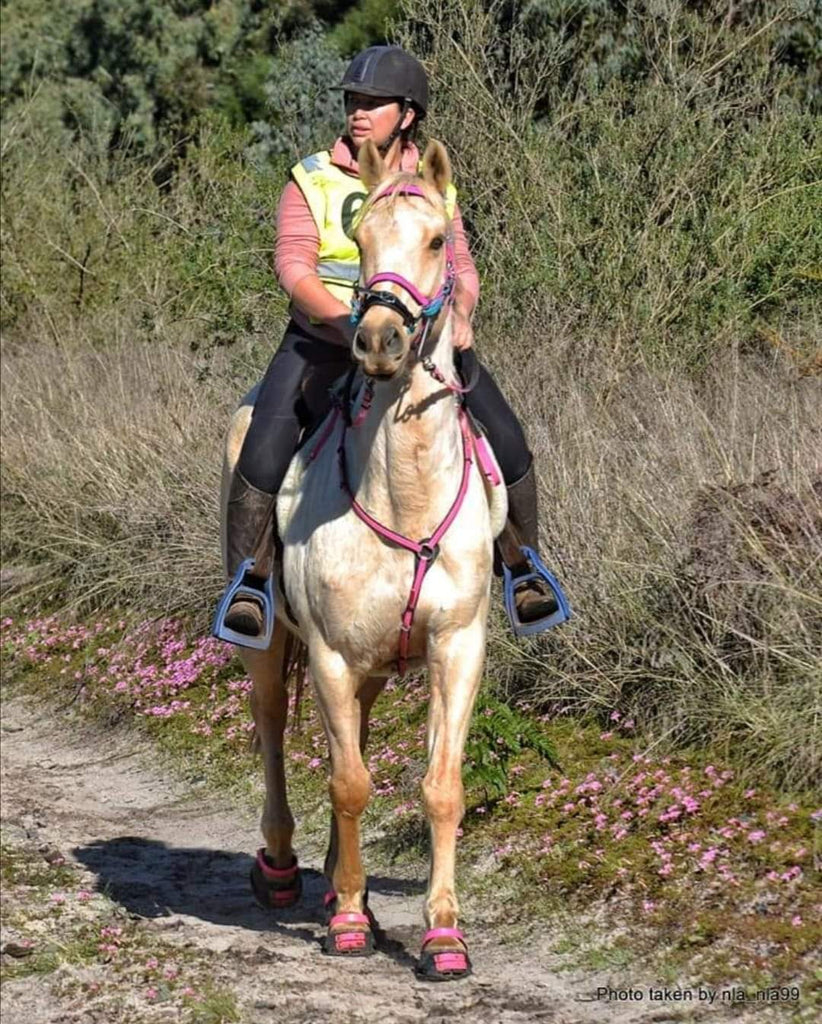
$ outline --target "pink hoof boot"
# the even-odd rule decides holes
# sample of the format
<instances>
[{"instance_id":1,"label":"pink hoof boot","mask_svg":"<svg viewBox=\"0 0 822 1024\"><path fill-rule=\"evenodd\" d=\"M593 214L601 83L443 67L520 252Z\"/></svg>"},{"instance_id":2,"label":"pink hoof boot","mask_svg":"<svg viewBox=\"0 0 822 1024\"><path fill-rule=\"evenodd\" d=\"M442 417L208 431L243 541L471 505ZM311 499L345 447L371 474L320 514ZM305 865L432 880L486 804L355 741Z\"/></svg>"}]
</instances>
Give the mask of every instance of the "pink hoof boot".
<instances>
[{"instance_id":1,"label":"pink hoof boot","mask_svg":"<svg viewBox=\"0 0 822 1024\"><path fill-rule=\"evenodd\" d=\"M374 938L370 928L370 918L365 914L349 912L333 915L329 924L329 929L324 941L323 950L328 955L353 957L371 955L375 950ZM342 925L365 925L366 929L343 929Z\"/></svg>"},{"instance_id":2,"label":"pink hoof boot","mask_svg":"<svg viewBox=\"0 0 822 1024\"><path fill-rule=\"evenodd\" d=\"M420 956L415 972L419 978L431 981L443 981L456 980L467 977L473 972L463 933L457 928L438 928L429 930L424 937ZM439 937L456 939L463 949L442 949L426 950L428 944Z\"/></svg>"},{"instance_id":3,"label":"pink hoof boot","mask_svg":"<svg viewBox=\"0 0 822 1024\"><path fill-rule=\"evenodd\" d=\"M328 926L337 912L337 895L335 891L331 890L324 895L324 904L325 924ZM368 922L372 931L377 931L378 927L376 920L368 905L369 892L366 887L363 898L363 912L368 918Z\"/></svg>"},{"instance_id":4,"label":"pink hoof boot","mask_svg":"<svg viewBox=\"0 0 822 1024\"><path fill-rule=\"evenodd\" d=\"M281 870L268 863L264 848L260 848L250 874L252 889L259 904L265 909L283 909L293 906L299 901L302 891L302 878L295 854L292 865Z\"/></svg>"}]
</instances>

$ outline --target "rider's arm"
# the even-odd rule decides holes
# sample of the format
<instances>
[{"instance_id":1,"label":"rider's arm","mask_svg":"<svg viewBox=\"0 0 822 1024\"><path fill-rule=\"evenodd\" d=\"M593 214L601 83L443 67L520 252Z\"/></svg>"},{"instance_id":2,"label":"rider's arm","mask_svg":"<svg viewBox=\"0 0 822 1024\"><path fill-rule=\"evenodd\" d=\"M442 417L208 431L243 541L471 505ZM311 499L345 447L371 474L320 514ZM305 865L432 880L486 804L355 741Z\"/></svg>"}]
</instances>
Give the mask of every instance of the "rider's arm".
<instances>
[{"instance_id":1,"label":"rider's arm","mask_svg":"<svg viewBox=\"0 0 822 1024\"><path fill-rule=\"evenodd\" d=\"M455 310L470 320L479 296L479 277L469 249L461 214L457 205L452 219L457 280L455 290Z\"/></svg>"},{"instance_id":2,"label":"rider's arm","mask_svg":"<svg viewBox=\"0 0 822 1024\"><path fill-rule=\"evenodd\" d=\"M349 321L350 309L332 295L321 281L316 272L319 247L319 234L307 203L298 185L292 181L283 190L277 213L277 235L275 247L275 269L278 281L296 307L305 315L320 320L335 332L337 344L348 346L354 330Z\"/></svg>"},{"instance_id":3,"label":"rider's arm","mask_svg":"<svg viewBox=\"0 0 822 1024\"><path fill-rule=\"evenodd\" d=\"M319 319L325 324L335 329L339 335L339 344L348 347L352 341L355 328L350 321L350 308L335 298L324 285L315 273L300 278L291 291L291 301L306 315Z\"/></svg>"}]
</instances>

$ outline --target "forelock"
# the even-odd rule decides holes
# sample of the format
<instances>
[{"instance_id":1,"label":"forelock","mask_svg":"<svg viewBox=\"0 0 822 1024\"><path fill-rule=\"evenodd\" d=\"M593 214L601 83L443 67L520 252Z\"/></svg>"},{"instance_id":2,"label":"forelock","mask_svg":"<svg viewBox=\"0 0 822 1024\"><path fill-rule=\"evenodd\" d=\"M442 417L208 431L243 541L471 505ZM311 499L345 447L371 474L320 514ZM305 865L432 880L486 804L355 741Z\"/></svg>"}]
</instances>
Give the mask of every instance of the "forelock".
<instances>
[{"instance_id":1,"label":"forelock","mask_svg":"<svg viewBox=\"0 0 822 1024\"><path fill-rule=\"evenodd\" d=\"M438 192L420 177L408 172L400 172L380 184L368 197L358 212L355 227L359 226L379 200L381 209L393 214L398 202L405 198L401 192L401 185L413 185L421 191L427 202L439 212L447 215L444 199Z\"/></svg>"}]
</instances>

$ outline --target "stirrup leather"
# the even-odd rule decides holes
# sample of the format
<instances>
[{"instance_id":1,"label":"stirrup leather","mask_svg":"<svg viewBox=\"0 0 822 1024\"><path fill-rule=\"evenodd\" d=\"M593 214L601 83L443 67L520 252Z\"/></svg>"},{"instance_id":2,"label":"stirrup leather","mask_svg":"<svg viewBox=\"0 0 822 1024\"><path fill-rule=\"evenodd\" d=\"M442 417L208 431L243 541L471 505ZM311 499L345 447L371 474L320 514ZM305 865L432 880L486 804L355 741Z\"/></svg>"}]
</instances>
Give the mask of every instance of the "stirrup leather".
<instances>
[{"instance_id":1,"label":"stirrup leather","mask_svg":"<svg viewBox=\"0 0 822 1024\"><path fill-rule=\"evenodd\" d=\"M220 639L239 646L261 650L267 650L272 638L275 614L275 600L271 575L260 585L259 578L250 574L255 564L255 558L247 558L242 562L227 589L217 608L212 626L212 635ZM225 617L233 601L238 597L246 597L259 603L262 607L263 621L262 635L255 637L235 631L225 623Z\"/></svg>"},{"instance_id":2,"label":"stirrup leather","mask_svg":"<svg viewBox=\"0 0 822 1024\"><path fill-rule=\"evenodd\" d=\"M505 608L515 635L520 636L532 635L546 630L567 621L571 614L569 603L558 581L546 567L533 549L523 545L520 549L528 561L532 571L515 577L507 565L502 564ZM518 615L515 598L516 588L531 581L539 581L547 584L554 596L558 606L556 611L540 619L530 622L522 622Z\"/></svg>"}]
</instances>

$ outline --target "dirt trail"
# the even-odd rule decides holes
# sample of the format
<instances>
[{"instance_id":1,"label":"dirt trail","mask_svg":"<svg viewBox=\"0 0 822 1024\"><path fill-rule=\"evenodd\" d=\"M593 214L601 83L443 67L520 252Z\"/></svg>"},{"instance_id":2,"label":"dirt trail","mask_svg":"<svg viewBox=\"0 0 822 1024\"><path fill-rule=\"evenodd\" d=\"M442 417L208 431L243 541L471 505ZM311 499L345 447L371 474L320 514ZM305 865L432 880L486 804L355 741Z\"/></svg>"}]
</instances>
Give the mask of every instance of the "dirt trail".
<instances>
[{"instance_id":1,"label":"dirt trail","mask_svg":"<svg viewBox=\"0 0 822 1024\"><path fill-rule=\"evenodd\" d=\"M89 873L88 882L108 891L127 911L146 919L145 927L160 928L182 945L220 953L246 1020L259 1024L320 1024L460 1022L467 1024L531 1024L542 1021L582 1024L592 1021L677 1021L701 1019L707 1008L642 1007L590 1002L597 985L626 988L625 972L557 972L556 937L541 932L529 948L501 946L492 928L466 921L475 975L458 983L433 985L415 980L413 967L423 929L421 911L423 880L392 877L393 872L370 874L371 904L383 932L377 956L346 962L324 956L321 951L323 878L319 872L320 852L298 847L306 872L303 905L276 915L258 909L251 896L247 877L259 834L256 820L233 807L164 776L151 761L151 746L130 734L102 735L65 721L47 720L16 697L2 703L3 826L38 843L50 843ZM3 986L2 1024L42 1024L60 1019L59 1008L42 1001L43 980L33 978ZM249 771L260 769L250 760Z\"/></svg>"}]
</instances>

